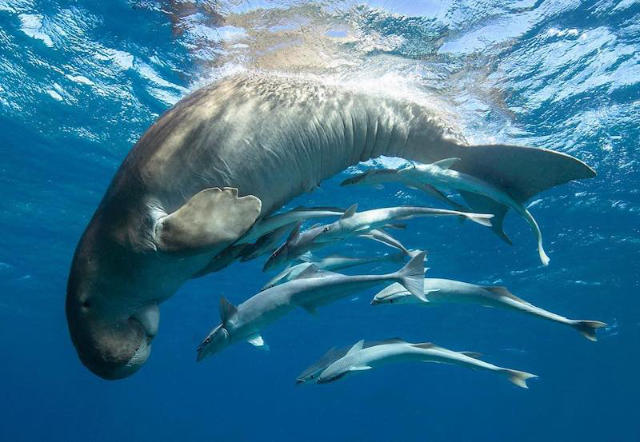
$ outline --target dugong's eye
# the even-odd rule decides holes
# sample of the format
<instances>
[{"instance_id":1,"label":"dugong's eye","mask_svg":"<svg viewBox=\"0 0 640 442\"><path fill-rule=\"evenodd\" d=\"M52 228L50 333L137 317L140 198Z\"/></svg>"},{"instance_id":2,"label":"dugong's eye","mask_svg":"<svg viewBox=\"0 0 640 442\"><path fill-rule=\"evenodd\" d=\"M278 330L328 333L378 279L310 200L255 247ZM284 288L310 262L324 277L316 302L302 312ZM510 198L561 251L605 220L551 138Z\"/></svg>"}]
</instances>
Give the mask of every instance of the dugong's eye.
<instances>
[{"instance_id":1,"label":"dugong's eye","mask_svg":"<svg viewBox=\"0 0 640 442\"><path fill-rule=\"evenodd\" d=\"M87 310L91 307L91 303L87 300L83 300L85 301L82 301L81 306L83 309Z\"/></svg>"}]
</instances>

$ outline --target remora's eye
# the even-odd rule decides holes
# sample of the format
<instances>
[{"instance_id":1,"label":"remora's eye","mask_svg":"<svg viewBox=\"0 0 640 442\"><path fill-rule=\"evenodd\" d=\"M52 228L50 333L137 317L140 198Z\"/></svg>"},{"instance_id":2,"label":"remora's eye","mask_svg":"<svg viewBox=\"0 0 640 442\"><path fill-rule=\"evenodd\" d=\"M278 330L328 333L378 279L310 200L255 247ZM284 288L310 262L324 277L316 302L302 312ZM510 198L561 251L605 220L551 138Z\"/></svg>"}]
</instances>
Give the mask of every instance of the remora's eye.
<instances>
[{"instance_id":1,"label":"remora's eye","mask_svg":"<svg viewBox=\"0 0 640 442\"><path fill-rule=\"evenodd\" d=\"M329 227L328 226L323 228L323 232L328 232L329 231Z\"/></svg>"}]
</instances>

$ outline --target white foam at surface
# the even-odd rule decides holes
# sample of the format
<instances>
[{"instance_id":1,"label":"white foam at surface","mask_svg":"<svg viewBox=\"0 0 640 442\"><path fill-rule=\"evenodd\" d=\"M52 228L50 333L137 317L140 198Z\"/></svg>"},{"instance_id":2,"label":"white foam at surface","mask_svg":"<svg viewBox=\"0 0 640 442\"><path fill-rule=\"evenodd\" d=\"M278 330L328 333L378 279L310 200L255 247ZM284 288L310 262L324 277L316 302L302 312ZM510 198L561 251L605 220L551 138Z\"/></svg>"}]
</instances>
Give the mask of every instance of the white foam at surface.
<instances>
[{"instance_id":1,"label":"white foam at surface","mask_svg":"<svg viewBox=\"0 0 640 442\"><path fill-rule=\"evenodd\" d=\"M35 39L40 40L48 47L53 47L53 42L50 36L43 31L42 18L41 16L32 14L20 14L19 18L21 22L20 30L28 36Z\"/></svg>"}]
</instances>

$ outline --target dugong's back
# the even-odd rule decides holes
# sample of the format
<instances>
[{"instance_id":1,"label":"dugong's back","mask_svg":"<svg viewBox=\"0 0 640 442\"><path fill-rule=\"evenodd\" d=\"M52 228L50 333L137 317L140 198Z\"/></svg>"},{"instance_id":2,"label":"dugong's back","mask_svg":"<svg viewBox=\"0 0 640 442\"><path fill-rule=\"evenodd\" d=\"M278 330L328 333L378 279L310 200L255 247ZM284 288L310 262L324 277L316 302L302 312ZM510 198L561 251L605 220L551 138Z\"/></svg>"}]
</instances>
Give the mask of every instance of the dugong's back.
<instances>
[{"instance_id":1,"label":"dugong's back","mask_svg":"<svg viewBox=\"0 0 640 442\"><path fill-rule=\"evenodd\" d=\"M324 86L301 80L272 79L257 76L235 78L194 92L166 113L147 131L128 156L112 185L113 191L124 191L131 186L133 177L143 184L148 194L158 199L165 211L171 212L200 190L210 187L236 187L243 194L253 194L262 199L262 213L268 213L299 193L314 189L321 180L374 153L365 148L388 149L388 125L380 124L380 118L390 116L372 114L374 99L360 94L348 93L335 87ZM374 146L376 139L385 143ZM398 132L399 141L406 136Z\"/></svg>"}]
</instances>

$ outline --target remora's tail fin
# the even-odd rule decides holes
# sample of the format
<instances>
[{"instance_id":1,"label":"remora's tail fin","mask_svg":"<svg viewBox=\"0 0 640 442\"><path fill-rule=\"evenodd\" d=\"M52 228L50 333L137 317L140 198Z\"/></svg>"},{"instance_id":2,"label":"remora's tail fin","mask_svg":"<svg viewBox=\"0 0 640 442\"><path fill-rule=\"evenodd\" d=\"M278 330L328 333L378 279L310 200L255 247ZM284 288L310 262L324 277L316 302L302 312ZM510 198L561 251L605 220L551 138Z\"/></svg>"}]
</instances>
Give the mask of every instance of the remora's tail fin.
<instances>
[{"instance_id":1,"label":"remora's tail fin","mask_svg":"<svg viewBox=\"0 0 640 442\"><path fill-rule=\"evenodd\" d=\"M411 258L411 259L402 269L397 272L399 282L411 293L415 296L424 301L426 301L424 294L424 262L426 254L425 252L420 252Z\"/></svg>"},{"instance_id":2,"label":"remora's tail fin","mask_svg":"<svg viewBox=\"0 0 640 442\"><path fill-rule=\"evenodd\" d=\"M468 219L474 222L487 227L492 227L491 219L495 216L492 214L480 213L476 213L464 212L462 219Z\"/></svg>"},{"instance_id":3,"label":"remora's tail fin","mask_svg":"<svg viewBox=\"0 0 640 442\"><path fill-rule=\"evenodd\" d=\"M533 374L521 371L510 369L504 369L504 374L508 377L509 381L518 386L525 389L528 389L528 385L526 383L527 379L536 378L539 376Z\"/></svg>"},{"instance_id":4,"label":"remora's tail fin","mask_svg":"<svg viewBox=\"0 0 640 442\"><path fill-rule=\"evenodd\" d=\"M597 329L605 327L607 325L603 322L590 320L574 320L571 324L574 328L586 338L592 341L597 341L596 332Z\"/></svg>"}]
</instances>

